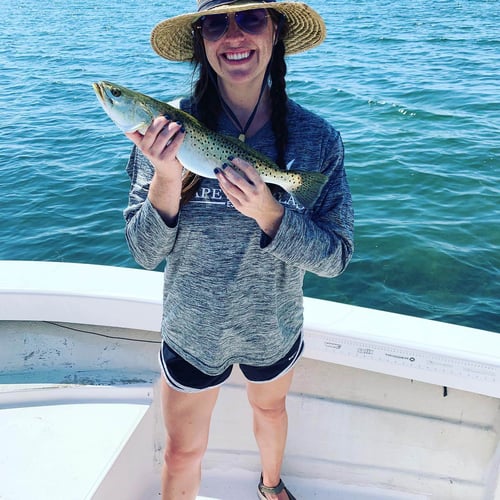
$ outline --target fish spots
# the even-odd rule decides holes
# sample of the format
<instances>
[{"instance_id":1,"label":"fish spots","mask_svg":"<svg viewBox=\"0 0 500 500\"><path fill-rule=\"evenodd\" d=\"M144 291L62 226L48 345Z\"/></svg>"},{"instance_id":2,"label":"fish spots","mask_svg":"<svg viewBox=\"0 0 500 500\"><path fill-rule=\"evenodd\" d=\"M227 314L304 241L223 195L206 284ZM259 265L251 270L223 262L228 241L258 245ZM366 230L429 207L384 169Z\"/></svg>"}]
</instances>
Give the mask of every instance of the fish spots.
<instances>
[{"instance_id":1,"label":"fish spots","mask_svg":"<svg viewBox=\"0 0 500 500\"><path fill-rule=\"evenodd\" d=\"M179 160L186 169L203 177L214 178L213 170L220 167L230 156L241 158L254 166L264 182L277 185L289 193L297 203L306 207L312 207L318 199L327 179L324 175L316 172L286 171L280 170L276 164L236 138L224 136L207 128L191 115L155 99L109 82L96 82L94 86L97 96L108 115L121 129L136 130L145 123L150 123L152 117L162 115L168 116L181 123L187 133L177 154ZM103 98L106 93L107 99Z\"/></svg>"}]
</instances>

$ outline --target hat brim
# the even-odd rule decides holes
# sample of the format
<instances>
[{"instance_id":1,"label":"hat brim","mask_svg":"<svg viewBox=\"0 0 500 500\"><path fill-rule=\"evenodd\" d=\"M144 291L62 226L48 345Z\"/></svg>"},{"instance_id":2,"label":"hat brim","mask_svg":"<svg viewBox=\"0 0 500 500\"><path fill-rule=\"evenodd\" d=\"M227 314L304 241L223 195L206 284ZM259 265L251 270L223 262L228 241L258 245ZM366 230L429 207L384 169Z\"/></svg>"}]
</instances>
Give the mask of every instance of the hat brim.
<instances>
[{"instance_id":1,"label":"hat brim","mask_svg":"<svg viewBox=\"0 0 500 500\"><path fill-rule=\"evenodd\" d=\"M306 51L322 43L326 36L326 28L323 20L319 14L306 4L297 2L272 2L268 3L254 2L242 4L238 2L236 5L226 4L208 10L180 15L166 20L155 26L151 34L151 44L156 53L166 59L174 61L191 61L193 56L193 43L192 24L203 15L222 13L228 13L259 8L272 9L286 16L288 27L287 35L284 39L285 51L286 55Z\"/></svg>"}]
</instances>

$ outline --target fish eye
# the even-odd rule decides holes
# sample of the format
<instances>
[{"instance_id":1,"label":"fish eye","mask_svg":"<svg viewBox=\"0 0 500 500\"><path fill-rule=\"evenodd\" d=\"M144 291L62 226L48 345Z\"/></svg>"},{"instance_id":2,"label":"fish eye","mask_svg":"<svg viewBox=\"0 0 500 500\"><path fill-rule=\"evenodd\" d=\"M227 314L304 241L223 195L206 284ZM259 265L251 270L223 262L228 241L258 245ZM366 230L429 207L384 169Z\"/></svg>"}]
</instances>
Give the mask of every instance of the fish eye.
<instances>
[{"instance_id":1,"label":"fish eye","mask_svg":"<svg viewBox=\"0 0 500 500\"><path fill-rule=\"evenodd\" d=\"M111 90L111 94L115 97L117 97L117 98L121 96L121 94L122 94L120 90L116 88L112 88Z\"/></svg>"}]
</instances>

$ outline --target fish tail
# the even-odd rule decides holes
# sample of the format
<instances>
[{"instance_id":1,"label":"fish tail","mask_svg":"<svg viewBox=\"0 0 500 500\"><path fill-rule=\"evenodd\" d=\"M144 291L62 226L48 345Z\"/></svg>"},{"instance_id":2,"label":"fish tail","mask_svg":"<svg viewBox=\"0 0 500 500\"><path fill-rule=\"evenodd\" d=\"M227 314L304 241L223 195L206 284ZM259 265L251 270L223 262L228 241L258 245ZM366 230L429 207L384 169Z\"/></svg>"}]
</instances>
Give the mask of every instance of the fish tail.
<instances>
[{"instance_id":1,"label":"fish tail","mask_svg":"<svg viewBox=\"0 0 500 500\"><path fill-rule=\"evenodd\" d=\"M288 173L300 175L302 182L299 184L293 184L286 189L298 202L307 208L312 208L318 199L321 192L327 180L327 176L319 172L288 171L290 172Z\"/></svg>"}]
</instances>

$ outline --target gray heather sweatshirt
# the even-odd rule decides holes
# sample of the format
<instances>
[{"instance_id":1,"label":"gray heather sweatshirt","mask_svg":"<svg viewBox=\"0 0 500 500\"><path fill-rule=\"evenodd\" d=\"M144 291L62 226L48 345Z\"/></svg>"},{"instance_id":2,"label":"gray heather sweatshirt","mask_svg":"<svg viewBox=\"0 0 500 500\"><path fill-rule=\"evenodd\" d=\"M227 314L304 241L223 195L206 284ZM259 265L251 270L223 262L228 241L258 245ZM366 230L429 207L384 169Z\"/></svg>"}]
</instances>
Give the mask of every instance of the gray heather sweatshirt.
<instances>
[{"instance_id":1,"label":"gray heather sweatshirt","mask_svg":"<svg viewBox=\"0 0 500 500\"><path fill-rule=\"evenodd\" d=\"M129 205L125 211L127 241L134 258L143 268L154 269L166 258L162 335L172 349L200 370L210 375L219 374L234 362L262 366L273 364L288 352L301 332L303 321L302 283L306 271L329 277L338 276L346 267L353 253L353 215L351 198L343 163L343 146L339 133L322 119L289 100L289 144L285 161L295 160L292 169L320 171L328 175L329 179L313 209L304 209L287 193L279 190L275 195L286 210L278 232L272 240L262 233L255 221L240 214L227 199L215 179L203 179L194 198L181 209L176 227L168 227L146 197L154 168L137 149L133 149L127 168L131 181ZM247 140L248 144L271 158L276 158L273 134L269 122L255 135ZM220 132L235 136L237 132L229 120L222 117ZM181 101L181 109L192 112L189 100Z\"/></svg>"}]
</instances>

